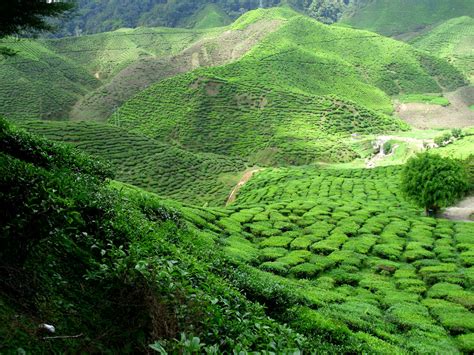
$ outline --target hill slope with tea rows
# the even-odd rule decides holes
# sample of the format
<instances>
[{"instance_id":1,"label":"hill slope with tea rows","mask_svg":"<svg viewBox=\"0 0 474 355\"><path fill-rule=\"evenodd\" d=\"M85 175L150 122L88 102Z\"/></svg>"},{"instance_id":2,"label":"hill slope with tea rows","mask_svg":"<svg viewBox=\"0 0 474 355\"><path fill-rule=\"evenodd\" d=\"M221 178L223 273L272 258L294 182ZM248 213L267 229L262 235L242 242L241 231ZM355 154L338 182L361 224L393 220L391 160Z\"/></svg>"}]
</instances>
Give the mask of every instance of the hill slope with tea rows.
<instances>
[{"instance_id":1,"label":"hill slope with tea rows","mask_svg":"<svg viewBox=\"0 0 474 355\"><path fill-rule=\"evenodd\" d=\"M464 16L452 19L436 27L427 33L420 36L411 41L411 44L417 48L422 49L447 60L462 71L473 83L474 81L474 17Z\"/></svg>"},{"instance_id":2,"label":"hill slope with tea rows","mask_svg":"<svg viewBox=\"0 0 474 355\"><path fill-rule=\"evenodd\" d=\"M361 28L380 33L381 34L391 36L410 33L419 31L431 26L437 25L450 19L462 16L474 16L474 7L471 0L453 0L449 1L441 0L418 0L414 1L394 0L361 0L356 2L355 6L344 14L342 21L357 28Z\"/></svg>"},{"instance_id":3,"label":"hill slope with tea rows","mask_svg":"<svg viewBox=\"0 0 474 355\"><path fill-rule=\"evenodd\" d=\"M371 170L306 168L269 169L258 173L240 192L235 203L226 209L189 211L189 219L198 223L200 227L212 229L211 235L221 236L225 251L232 259L245 264L242 268L252 274L253 280L239 279L244 290L261 298L273 316L286 322L292 327L306 334L310 333L343 347L352 341L366 342L382 353L425 352L444 352L448 353L469 352L473 350L474 321L473 308L473 242L474 224L422 217L420 210L406 202L400 194L399 179L399 168L382 168Z\"/></svg>"},{"instance_id":4,"label":"hill slope with tea rows","mask_svg":"<svg viewBox=\"0 0 474 355\"><path fill-rule=\"evenodd\" d=\"M214 205L223 205L227 198L241 171L245 170L247 164L241 159L229 158L221 155L192 153L177 146L152 139L142 135L132 133L113 125L82 121L75 122L28 121L22 122L21 126L29 131L56 141L67 143L91 155L100 157L112 163L116 178L121 181L156 193L162 196L199 205L207 203Z\"/></svg>"},{"instance_id":5,"label":"hill slope with tea rows","mask_svg":"<svg viewBox=\"0 0 474 355\"><path fill-rule=\"evenodd\" d=\"M413 49L408 45L368 32L324 25L303 16L297 16L286 9L255 10L246 14L234 24L234 28L245 27L263 17L288 16L283 25L265 38L245 56L233 63L209 69L201 69L165 80L145 90L129 101L111 118L110 122L120 121L126 128L155 138L177 141L190 150L249 157L261 163L269 158L273 163L306 164L316 160L329 161L350 161L357 155L341 141L341 137L356 133L379 133L407 128L403 123L386 115L393 113L390 95L420 92L440 92L444 89L453 89L465 84L465 79L455 68L441 60Z\"/></svg>"}]
</instances>

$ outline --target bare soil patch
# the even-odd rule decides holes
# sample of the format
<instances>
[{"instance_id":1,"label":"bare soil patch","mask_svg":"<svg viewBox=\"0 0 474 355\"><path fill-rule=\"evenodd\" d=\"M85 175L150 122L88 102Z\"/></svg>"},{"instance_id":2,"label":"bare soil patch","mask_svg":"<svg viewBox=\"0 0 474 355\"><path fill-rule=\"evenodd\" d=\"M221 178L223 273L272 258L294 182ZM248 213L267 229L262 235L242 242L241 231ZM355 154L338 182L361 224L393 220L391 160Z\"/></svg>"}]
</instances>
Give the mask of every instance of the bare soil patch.
<instances>
[{"instance_id":1,"label":"bare soil patch","mask_svg":"<svg viewBox=\"0 0 474 355\"><path fill-rule=\"evenodd\" d=\"M452 103L446 107L435 105L419 103L396 103L396 111L398 116L414 127L419 129L446 128L461 128L474 126L474 111L468 107L474 103L474 86L468 86L460 89L454 92L443 94Z\"/></svg>"}]
</instances>

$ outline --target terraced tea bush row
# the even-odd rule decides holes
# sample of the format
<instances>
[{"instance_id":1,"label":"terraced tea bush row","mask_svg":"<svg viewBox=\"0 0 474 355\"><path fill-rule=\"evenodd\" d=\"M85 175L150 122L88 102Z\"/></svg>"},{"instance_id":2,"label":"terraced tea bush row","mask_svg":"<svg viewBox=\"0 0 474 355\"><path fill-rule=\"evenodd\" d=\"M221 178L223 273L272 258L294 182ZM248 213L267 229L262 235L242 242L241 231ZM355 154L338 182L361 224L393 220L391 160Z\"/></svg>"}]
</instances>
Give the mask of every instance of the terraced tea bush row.
<instances>
[{"instance_id":1,"label":"terraced tea bush row","mask_svg":"<svg viewBox=\"0 0 474 355\"><path fill-rule=\"evenodd\" d=\"M0 114L15 120L47 118L51 119L66 118L71 107L81 96L99 85L98 81L90 74L86 70L59 54L55 53L38 41L23 39L18 40L10 38L0 41L0 45L17 52L13 57L0 57Z\"/></svg>"},{"instance_id":2,"label":"terraced tea bush row","mask_svg":"<svg viewBox=\"0 0 474 355\"><path fill-rule=\"evenodd\" d=\"M183 217L190 223L191 229L220 241L229 258L237 263L245 263L243 274L232 276L239 287L268 305L270 313L305 334L319 334L326 341L331 335L344 340L339 343L331 337L331 343L346 347L354 341L359 344L369 344L372 350L380 347L395 352L469 352L474 349L470 340L474 331L474 298L472 290L474 278L474 224L423 217L422 211L401 199L398 185L398 168L380 168L371 170L331 169L316 167L269 169L258 173L241 190L236 202L226 208L206 209L188 206L183 209Z\"/></svg>"},{"instance_id":3,"label":"terraced tea bush row","mask_svg":"<svg viewBox=\"0 0 474 355\"><path fill-rule=\"evenodd\" d=\"M90 122L69 122L29 121L21 125L30 131L43 135L53 140L66 142L86 152L109 160L114 166L117 179L159 194L164 196L198 204L210 203L219 205L223 205L234 183L235 177L241 171L245 170L245 162L240 159L232 159L213 154L194 154L175 146L157 141L137 134L133 134L115 126Z\"/></svg>"}]
</instances>

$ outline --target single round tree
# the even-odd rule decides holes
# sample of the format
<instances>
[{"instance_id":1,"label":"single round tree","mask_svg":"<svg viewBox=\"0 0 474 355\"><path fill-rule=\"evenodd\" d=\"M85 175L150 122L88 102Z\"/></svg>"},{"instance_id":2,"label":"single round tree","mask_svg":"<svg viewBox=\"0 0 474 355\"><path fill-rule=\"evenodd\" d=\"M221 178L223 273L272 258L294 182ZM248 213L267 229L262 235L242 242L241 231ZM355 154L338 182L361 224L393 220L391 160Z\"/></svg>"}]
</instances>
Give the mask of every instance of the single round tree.
<instances>
[{"instance_id":1,"label":"single round tree","mask_svg":"<svg viewBox=\"0 0 474 355\"><path fill-rule=\"evenodd\" d=\"M407 197L412 200L425 210L428 215L435 215L439 212L441 208L449 206L453 204L467 193L470 187L468 174L465 164L458 160L442 157L436 154L422 153L410 159L405 166L402 173L402 190Z\"/></svg>"}]
</instances>

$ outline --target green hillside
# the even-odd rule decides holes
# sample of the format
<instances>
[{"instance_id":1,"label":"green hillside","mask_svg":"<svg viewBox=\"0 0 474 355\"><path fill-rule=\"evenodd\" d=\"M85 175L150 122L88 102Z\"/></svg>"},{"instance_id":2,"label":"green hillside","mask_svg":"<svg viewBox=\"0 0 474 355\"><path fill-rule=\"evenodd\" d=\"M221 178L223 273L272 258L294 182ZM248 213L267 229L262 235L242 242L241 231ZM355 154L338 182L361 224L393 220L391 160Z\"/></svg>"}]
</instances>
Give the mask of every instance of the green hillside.
<instances>
[{"instance_id":1,"label":"green hillside","mask_svg":"<svg viewBox=\"0 0 474 355\"><path fill-rule=\"evenodd\" d=\"M121 71L134 63L139 63L144 58L156 60L176 54L205 36L212 36L212 31L157 28L139 28L137 29L124 29L113 32L81 37L73 37L54 40L20 40L8 39L0 41L0 45L18 53L12 57L0 57L0 112L12 119L35 119L39 118L56 119L78 118L77 111L82 108L73 108L75 104L86 96L104 97L95 91L105 85ZM104 119L102 105L98 105L95 111L82 110L85 119ZM107 115L123 101L114 101L113 96L105 111ZM127 83L120 82L120 92L128 92ZM135 91L131 90L129 95L133 95Z\"/></svg>"},{"instance_id":2,"label":"green hillside","mask_svg":"<svg viewBox=\"0 0 474 355\"><path fill-rule=\"evenodd\" d=\"M13 119L26 119L37 118L54 119L67 118L71 108L81 96L99 86L99 82L82 67L60 53L56 53L40 41L22 39L18 40L12 38L10 39L0 40L0 45L16 52L14 56L0 56L0 114L5 115Z\"/></svg>"},{"instance_id":3,"label":"green hillside","mask_svg":"<svg viewBox=\"0 0 474 355\"><path fill-rule=\"evenodd\" d=\"M333 96L315 96L299 94L260 86L238 84L230 80L207 76L209 72L202 70L165 80L144 91L128 102L111 118L111 122L119 123L127 129L161 140L172 142L178 142L186 149L196 152L204 152L244 157L258 163L269 164L307 164L316 160L329 161L350 161L357 156L350 146L343 143L342 139L349 137L351 133L378 133L407 128L405 124L398 120L365 108L352 102Z\"/></svg>"},{"instance_id":4,"label":"green hillside","mask_svg":"<svg viewBox=\"0 0 474 355\"><path fill-rule=\"evenodd\" d=\"M178 146L167 144L144 136L131 133L116 126L91 122L62 122L40 121L27 121L21 125L29 131L43 135L52 140L66 142L92 155L101 157L111 162L117 179L121 181L156 193L162 196L197 204L211 203L217 205L223 205L236 182L239 172L245 170L244 160L211 154L194 154L182 149Z\"/></svg>"},{"instance_id":5,"label":"green hillside","mask_svg":"<svg viewBox=\"0 0 474 355\"><path fill-rule=\"evenodd\" d=\"M305 16L292 16L284 25L268 36L244 58L234 64L215 70L220 76L231 76L233 80L247 83L251 82L293 91L314 94L335 94L357 102L371 108L391 112L389 97L385 96L401 93L440 92L441 88L438 83L449 90L464 85L464 79L454 68L443 62L414 50L411 46L368 32L321 24ZM279 12L272 10L255 10L243 16L237 23L261 15L271 16Z\"/></svg>"},{"instance_id":6,"label":"green hillside","mask_svg":"<svg viewBox=\"0 0 474 355\"><path fill-rule=\"evenodd\" d=\"M418 0L414 1L398 0L362 0L355 3L351 10L346 12L343 17L342 22L358 28L365 29L389 36L405 34L412 32L417 32L431 26L439 24L452 18L463 16L474 16L474 7L471 0Z\"/></svg>"},{"instance_id":7,"label":"green hillside","mask_svg":"<svg viewBox=\"0 0 474 355\"><path fill-rule=\"evenodd\" d=\"M406 128L401 122L385 115L393 112L390 96L401 93L439 92L443 89L453 89L465 84L463 77L456 69L441 60L415 50L409 45L368 32L324 25L287 9L250 11L231 26L244 29L262 18L285 18L285 22L239 60L223 66L199 70L165 80L145 90L123 105L110 120L121 122L127 129L168 141L176 141L195 152L209 152L249 158L253 161L266 164L306 164L316 161L349 161L359 156L340 139L354 133L379 133Z\"/></svg>"},{"instance_id":8,"label":"green hillside","mask_svg":"<svg viewBox=\"0 0 474 355\"><path fill-rule=\"evenodd\" d=\"M416 38L410 43L415 47L426 51L432 54L445 59L458 68L474 83L474 17L465 16L452 19L436 27L427 33Z\"/></svg>"}]
</instances>

